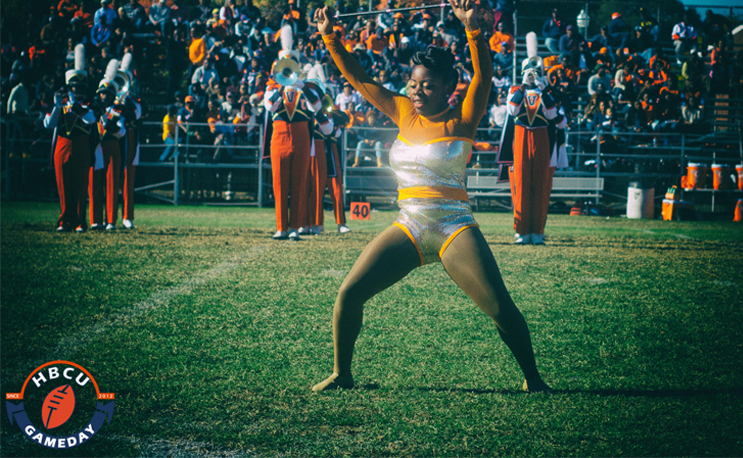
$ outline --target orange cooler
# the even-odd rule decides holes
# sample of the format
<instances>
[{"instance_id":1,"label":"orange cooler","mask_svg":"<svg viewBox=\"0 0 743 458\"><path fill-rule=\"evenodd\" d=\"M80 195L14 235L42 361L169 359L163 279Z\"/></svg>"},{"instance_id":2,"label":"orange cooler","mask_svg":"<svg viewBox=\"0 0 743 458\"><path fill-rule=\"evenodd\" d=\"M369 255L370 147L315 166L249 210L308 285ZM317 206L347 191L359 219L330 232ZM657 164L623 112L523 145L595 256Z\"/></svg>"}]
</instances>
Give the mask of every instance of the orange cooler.
<instances>
[{"instance_id":1,"label":"orange cooler","mask_svg":"<svg viewBox=\"0 0 743 458\"><path fill-rule=\"evenodd\" d=\"M687 167L687 174L686 178L685 183L683 183L685 189L698 189L703 188L706 181L707 171L707 167L705 164L693 163L689 163Z\"/></svg>"},{"instance_id":2,"label":"orange cooler","mask_svg":"<svg viewBox=\"0 0 743 458\"><path fill-rule=\"evenodd\" d=\"M712 164L711 168L713 175L713 189L717 190L724 189L728 189L729 185L730 177L729 178L730 173L728 165L718 164Z\"/></svg>"}]
</instances>

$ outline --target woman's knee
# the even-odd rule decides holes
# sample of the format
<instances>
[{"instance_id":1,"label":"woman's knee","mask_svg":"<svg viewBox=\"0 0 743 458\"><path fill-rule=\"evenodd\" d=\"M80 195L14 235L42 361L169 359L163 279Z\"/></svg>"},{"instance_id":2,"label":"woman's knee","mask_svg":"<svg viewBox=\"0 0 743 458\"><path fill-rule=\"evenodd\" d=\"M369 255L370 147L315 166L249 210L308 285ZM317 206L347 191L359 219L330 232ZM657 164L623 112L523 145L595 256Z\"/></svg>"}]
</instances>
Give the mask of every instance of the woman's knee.
<instances>
[{"instance_id":1,"label":"woman's knee","mask_svg":"<svg viewBox=\"0 0 743 458\"><path fill-rule=\"evenodd\" d=\"M348 279L345 280L341 286L337 294L335 305L336 309L340 311L363 306L369 295L367 291L368 288L363 287L360 282Z\"/></svg>"}]
</instances>

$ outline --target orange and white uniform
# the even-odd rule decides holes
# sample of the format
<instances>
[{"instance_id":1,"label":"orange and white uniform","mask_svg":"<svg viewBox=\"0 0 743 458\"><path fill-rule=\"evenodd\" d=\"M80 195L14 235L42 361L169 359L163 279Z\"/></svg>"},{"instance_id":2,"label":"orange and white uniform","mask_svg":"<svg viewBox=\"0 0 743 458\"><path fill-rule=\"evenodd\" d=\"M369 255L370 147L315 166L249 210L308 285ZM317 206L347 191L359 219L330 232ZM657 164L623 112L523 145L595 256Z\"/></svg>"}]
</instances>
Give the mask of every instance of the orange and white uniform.
<instances>
[{"instance_id":1,"label":"orange and white uniform","mask_svg":"<svg viewBox=\"0 0 743 458\"><path fill-rule=\"evenodd\" d=\"M118 212L119 181L121 168L121 150L119 141L126 133L125 124L122 105L113 105L106 108L97 121L97 127L100 141L95 150L95 163L91 164L89 179L90 219L91 225L116 224ZM103 211L104 193L106 205L106 220L103 222Z\"/></svg>"},{"instance_id":2,"label":"orange and white uniform","mask_svg":"<svg viewBox=\"0 0 743 458\"><path fill-rule=\"evenodd\" d=\"M440 261L441 256L454 238L466 228L476 226L465 187L465 166L473 144L477 127L486 110L492 75L492 64L488 48L481 31L466 32L472 55L474 74L464 99L454 107L448 106L443 112L427 118L418 114L409 98L386 89L367 75L359 64L345 49L335 33L322 37L339 69L356 90L399 127L399 134L390 151L390 166L397 175L400 213L394 224L403 230L417 247L422 264Z\"/></svg>"},{"instance_id":3,"label":"orange and white uniform","mask_svg":"<svg viewBox=\"0 0 743 458\"><path fill-rule=\"evenodd\" d=\"M277 230L285 232L290 228L295 230L309 224L307 197L309 186L309 175L311 140L310 128L314 113L321 108L321 101L313 85L305 85L300 80L293 86L281 86L271 80L264 95L264 102L273 122L273 132L271 138L271 160L277 224ZM289 194L292 199L289 206Z\"/></svg>"},{"instance_id":4,"label":"orange and white uniform","mask_svg":"<svg viewBox=\"0 0 743 458\"><path fill-rule=\"evenodd\" d=\"M511 179L512 196L514 209L514 229L519 234L543 234L548 210L551 189L550 180L550 164L551 154L549 134L549 123L557 114L554 101L550 94L543 91L537 87L523 89L520 85L511 88L507 103L508 114L514 118L514 128L513 151L514 161Z\"/></svg>"},{"instance_id":5,"label":"orange and white uniform","mask_svg":"<svg viewBox=\"0 0 743 458\"><path fill-rule=\"evenodd\" d=\"M124 172L122 185L123 211L123 220L134 221L134 187L136 168L139 163L140 150L139 135L140 119L142 115L142 109L140 104L130 96L124 101L124 116L126 131L126 136L121 140L122 147Z\"/></svg>"},{"instance_id":6,"label":"orange and white uniform","mask_svg":"<svg viewBox=\"0 0 743 458\"><path fill-rule=\"evenodd\" d=\"M91 148L89 143L91 132L95 124L95 116L92 110L86 105L75 101L70 97L62 101L62 105L55 105L51 113L47 114L44 119L45 128L54 130L52 153L60 202L61 213L58 219L58 226L68 230L73 230L79 227L83 229L87 228L86 217L86 203L88 179L88 172L91 154Z\"/></svg>"},{"instance_id":7,"label":"orange and white uniform","mask_svg":"<svg viewBox=\"0 0 743 458\"><path fill-rule=\"evenodd\" d=\"M312 226L324 226L324 217L323 202L328 176L327 153L327 149L331 147L328 137L332 135L334 131L334 127L333 120L320 110L315 117L313 141L310 154L310 187L309 200L309 221Z\"/></svg>"}]
</instances>

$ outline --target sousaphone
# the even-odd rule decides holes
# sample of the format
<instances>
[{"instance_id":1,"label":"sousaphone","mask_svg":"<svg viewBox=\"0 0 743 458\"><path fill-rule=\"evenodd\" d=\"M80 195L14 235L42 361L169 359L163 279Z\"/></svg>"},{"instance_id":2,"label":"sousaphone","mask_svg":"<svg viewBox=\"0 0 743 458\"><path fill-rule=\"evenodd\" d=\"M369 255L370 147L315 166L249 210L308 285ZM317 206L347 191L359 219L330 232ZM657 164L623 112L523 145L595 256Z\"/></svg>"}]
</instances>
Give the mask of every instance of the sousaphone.
<instances>
[{"instance_id":1,"label":"sousaphone","mask_svg":"<svg viewBox=\"0 0 743 458\"><path fill-rule=\"evenodd\" d=\"M273 67L272 77L279 85L286 86L293 86L299 79L299 74L300 68L298 63L290 58L282 58L277 60Z\"/></svg>"}]
</instances>

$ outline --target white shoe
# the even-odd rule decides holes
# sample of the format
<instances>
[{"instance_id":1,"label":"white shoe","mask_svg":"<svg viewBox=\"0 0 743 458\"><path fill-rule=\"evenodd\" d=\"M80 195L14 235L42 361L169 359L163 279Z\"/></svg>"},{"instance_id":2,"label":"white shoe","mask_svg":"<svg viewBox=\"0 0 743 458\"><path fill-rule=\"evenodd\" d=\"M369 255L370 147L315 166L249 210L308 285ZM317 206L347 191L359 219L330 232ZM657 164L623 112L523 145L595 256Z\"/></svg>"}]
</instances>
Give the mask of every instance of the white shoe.
<instances>
[{"instance_id":1,"label":"white shoe","mask_svg":"<svg viewBox=\"0 0 743 458\"><path fill-rule=\"evenodd\" d=\"M348 229L348 226L344 224L340 225L338 225L338 232L342 234L343 234L347 233L351 231L349 227Z\"/></svg>"},{"instance_id":2,"label":"white shoe","mask_svg":"<svg viewBox=\"0 0 743 458\"><path fill-rule=\"evenodd\" d=\"M517 238L516 236L515 244L523 245L527 245L531 243L531 234L519 235L521 234L516 234Z\"/></svg>"},{"instance_id":3,"label":"white shoe","mask_svg":"<svg viewBox=\"0 0 743 458\"><path fill-rule=\"evenodd\" d=\"M314 235L319 235L324 231L324 227L323 225L319 225L317 226L313 226L311 230L311 233Z\"/></svg>"},{"instance_id":4,"label":"white shoe","mask_svg":"<svg viewBox=\"0 0 743 458\"><path fill-rule=\"evenodd\" d=\"M301 240L299 234L297 230L290 230L288 236L290 240L297 241Z\"/></svg>"},{"instance_id":5,"label":"white shoe","mask_svg":"<svg viewBox=\"0 0 743 458\"><path fill-rule=\"evenodd\" d=\"M90 226L90 230L95 231L100 231L104 230L104 226L101 224L100 224L97 223Z\"/></svg>"},{"instance_id":6,"label":"white shoe","mask_svg":"<svg viewBox=\"0 0 743 458\"><path fill-rule=\"evenodd\" d=\"M124 228L129 229L134 229L134 226L132 221L128 219L124 219L123 222L123 224Z\"/></svg>"},{"instance_id":7,"label":"white shoe","mask_svg":"<svg viewBox=\"0 0 743 458\"><path fill-rule=\"evenodd\" d=\"M108 231L112 231L116 229L116 226L113 224L110 223L106 225L105 230Z\"/></svg>"},{"instance_id":8,"label":"white shoe","mask_svg":"<svg viewBox=\"0 0 743 458\"><path fill-rule=\"evenodd\" d=\"M81 225L75 229L76 234L77 233L85 233L86 231L86 229Z\"/></svg>"},{"instance_id":9,"label":"white shoe","mask_svg":"<svg viewBox=\"0 0 743 458\"><path fill-rule=\"evenodd\" d=\"M545 240L545 238L544 234L530 234L531 238L531 243L534 245L545 245L544 238Z\"/></svg>"},{"instance_id":10,"label":"white shoe","mask_svg":"<svg viewBox=\"0 0 743 458\"><path fill-rule=\"evenodd\" d=\"M272 237L273 239L278 240L283 240L288 238L287 233L286 231L277 231Z\"/></svg>"},{"instance_id":11,"label":"white shoe","mask_svg":"<svg viewBox=\"0 0 743 458\"><path fill-rule=\"evenodd\" d=\"M297 232L300 235L309 235L311 232L311 230L309 226L302 226L304 227L300 227Z\"/></svg>"}]
</instances>

